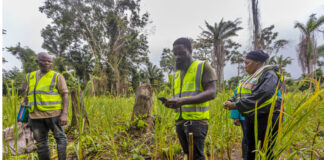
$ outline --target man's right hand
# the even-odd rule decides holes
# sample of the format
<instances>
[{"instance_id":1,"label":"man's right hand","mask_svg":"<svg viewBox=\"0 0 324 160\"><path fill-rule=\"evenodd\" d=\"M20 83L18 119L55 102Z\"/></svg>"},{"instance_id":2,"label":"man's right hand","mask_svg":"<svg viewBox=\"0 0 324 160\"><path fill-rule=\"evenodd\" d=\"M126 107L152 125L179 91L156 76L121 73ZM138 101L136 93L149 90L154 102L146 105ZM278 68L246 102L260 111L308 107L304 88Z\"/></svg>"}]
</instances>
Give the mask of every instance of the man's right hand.
<instances>
[{"instance_id":1,"label":"man's right hand","mask_svg":"<svg viewBox=\"0 0 324 160\"><path fill-rule=\"evenodd\" d=\"M27 106L26 105L26 102L24 102L20 105L23 107Z\"/></svg>"},{"instance_id":2,"label":"man's right hand","mask_svg":"<svg viewBox=\"0 0 324 160\"><path fill-rule=\"evenodd\" d=\"M178 98L170 98L168 99L162 103L166 106L165 107L173 109L179 108L182 104L182 100L184 99Z\"/></svg>"},{"instance_id":3,"label":"man's right hand","mask_svg":"<svg viewBox=\"0 0 324 160\"><path fill-rule=\"evenodd\" d=\"M21 106L24 107L25 107L28 101L28 97L27 96L24 98L24 102L22 102Z\"/></svg>"},{"instance_id":4,"label":"man's right hand","mask_svg":"<svg viewBox=\"0 0 324 160\"><path fill-rule=\"evenodd\" d=\"M59 118L59 125L62 126L66 125L67 123L67 113L61 113L61 114Z\"/></svg>"}]
</instances>

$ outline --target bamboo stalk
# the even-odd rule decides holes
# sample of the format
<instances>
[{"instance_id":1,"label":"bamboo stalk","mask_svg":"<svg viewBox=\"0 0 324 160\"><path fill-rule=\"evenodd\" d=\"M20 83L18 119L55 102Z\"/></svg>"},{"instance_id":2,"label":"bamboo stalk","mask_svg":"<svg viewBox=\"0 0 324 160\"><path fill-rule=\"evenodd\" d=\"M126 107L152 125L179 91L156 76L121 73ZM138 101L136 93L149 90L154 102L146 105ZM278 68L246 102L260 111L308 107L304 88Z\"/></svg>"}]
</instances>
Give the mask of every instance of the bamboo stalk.
<instances>
[{"instance_id":1,"label":"bamboo stalk","mask_svg":"<svg viewBox=\"0 0 324 160\"><path fill-rule=\"evenodd\" d=\"M189 160L193 160L194 159L193 156L194 146L193 137L193 133L189 133Z\"/></svg>"}]
</instances>

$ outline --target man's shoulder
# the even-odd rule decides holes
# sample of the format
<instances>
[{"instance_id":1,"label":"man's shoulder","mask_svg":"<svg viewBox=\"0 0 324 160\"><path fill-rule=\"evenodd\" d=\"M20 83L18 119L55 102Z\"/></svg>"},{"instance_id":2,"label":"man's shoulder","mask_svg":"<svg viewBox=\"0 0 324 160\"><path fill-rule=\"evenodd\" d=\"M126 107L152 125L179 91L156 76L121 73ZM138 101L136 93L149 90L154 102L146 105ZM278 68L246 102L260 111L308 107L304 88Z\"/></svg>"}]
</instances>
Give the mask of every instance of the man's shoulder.
<instances>
[{"instance_id":1,"label":"man's shoulder","mask_svg":"<svg viewBox=\"0 0 324 160\"><path fill-rule=\"evenodd\" d=\"M212 66L207 62L209 61L203 61L204 65L205 70L206 69L213 70Z\"/></svg>"},{"instance_id":2,"label":"man's shoulder","mask_svg":"<svg viewBox=\"0 0 324 160\"><path fill-rule=\"evenodd\" d=\"M206 82L215 81L216 79L216 75L214 70L210 64L206 61L204 63L203 75L202 78L204 82Z\"/></svg>"},{"instance_id":3,"label":"man's shoulder","mask_svg":"<svg viewBox=\"0 0 324 160\"><path fill-rule=\"evenodd\" d=\"M53 71L55 70L50 70L51 74L52 75L56 77L58 79L65 79L63 75L59 72Z\"/></svg>"},{"instance_id":4,"label":"man's shoulder","mask_svg":"<svg viewBox=\"0 0 324 160\"><path fill-rule=\"evenodd\" d=\"M62 75L60 73L53 70L48 71L52 73L51 74L59 76L60 75Z\"/></svg>"}]
</instances>

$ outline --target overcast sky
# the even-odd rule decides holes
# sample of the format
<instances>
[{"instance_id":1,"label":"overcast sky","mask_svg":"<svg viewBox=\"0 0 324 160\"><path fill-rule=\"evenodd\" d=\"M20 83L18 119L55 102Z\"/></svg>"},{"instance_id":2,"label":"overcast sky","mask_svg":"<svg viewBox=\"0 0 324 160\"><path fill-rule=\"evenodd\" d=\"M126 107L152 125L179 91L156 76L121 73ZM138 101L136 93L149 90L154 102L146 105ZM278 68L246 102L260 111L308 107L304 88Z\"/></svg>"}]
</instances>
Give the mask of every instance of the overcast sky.
<instances>
[{"instance_id":1,"label":"overcast sky","mask_svg":"<svg viewBox=\"0 0 324 160\"><path fill-rule=\"evenodd\" d=\"M248 26L249 16L249 5L248 0L153 0L142 0L142 10L149 12L152 23L145 28L150 33L148 39L150 52L149 56L152 62L158 66L163 48L171 48L174 40L180 37L189 37L195 39L203 31L199 28L204 26L205 20L211 24L217 23L223 18L226 20L233 20L240 17L242 22L241 26L245 29L238 32L238 36L232 39L243 45L241 50L245 50L249 48L250 34ZM273 24L275 25L275 31L279 32L279 38L288 40L289 44L286 48L280 51L279 54L292 57L294 60L292 64L287 67L287 71L291 73L293 78L297 78L301 75L301 70L298 64L296 54L296 46L299 40L300 35L300 31L294 28L294 23L297 21L304 23L306 22L310 14L315 13L317 16L324 15L324 0L260 0L259 5L261 16L261 23L262 27L267 27ZM3 36L3 47L15 46L20 42L22 46L28 46L37 53L45 50L40 47L43 41L39 31L51 22L44 15L40 13L38 8L43 5L43 1L31 0L3 0L2 27L7 30L7 34ZM21 68L20 62L4 50L3 55L9 62L2 65L6 69L10 69L14 66ZM225 68L225 80L236 75L236 66L227 64ZM320 36L318 39L319 44L324 43L324 36Z\"/></svg>"}]
</instances>

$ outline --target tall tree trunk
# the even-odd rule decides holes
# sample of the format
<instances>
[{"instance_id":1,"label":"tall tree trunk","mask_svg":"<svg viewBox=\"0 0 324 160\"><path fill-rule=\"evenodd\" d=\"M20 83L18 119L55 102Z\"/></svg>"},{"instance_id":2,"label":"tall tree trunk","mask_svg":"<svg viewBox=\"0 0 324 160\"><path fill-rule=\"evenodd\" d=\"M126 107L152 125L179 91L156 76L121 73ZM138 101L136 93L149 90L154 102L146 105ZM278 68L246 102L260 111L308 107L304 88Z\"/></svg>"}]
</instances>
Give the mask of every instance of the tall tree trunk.
<instances>
[{"instance_id":1,"label":"tall tree trunk","mask_svg":"<svg viewBox=\"0 0 324 160\"><path fill-rule=\"evenodd\" d=\"M260 45L260 28L259 15L258 4L258 0L251 0L252 2L252 11L253 27L254 25L253 32L253 42L254 50L260 49L261 48Z\"/></svg>"},{"instance_id":2,"label":"tall tree trunk","mask_svg":"<svg viewBox=\"0 0 324 160\"><path fill-rule=\"evenodd\" d=\"M240 63L238 63L237 72L238 70L237 75L238 78L240 75Z\"/></svg>"},{"instance_id":3,"label":"tall tree trunk","mask_svg":"<svg viewBox=\"0 0 324 160\"><path fill-rule=\"evenodd\" d=\"M111 94L113 95L114 93L114 82L111 82L110 93Z\"/></svg>"},{"instance_id":4,"label":"tall tree trunk","mask_svg":"<svg viewBox=\"0 0 324 160\"><path fill-rule=\"evenodd\" d=\"M119 50L115 49L111 49L113 50L111 58L111 62L109 64L113 72L113 80L115 84L116 94L118 97L121 93L121 77L119 67L120 67L119 64L121 60L121 57L117 57L119 56L118 53Z\"/></svg>"},{"instance_id":5,"label":"tall tree trunk","mask_svg":"<svg viewBox=\"0 0 324 160\"><path fill-rule=\"evenodd\" d=\"M307 70L307 77L313 77L312 74L312 67L310 66L312 66L310 58L307 58L306 62Z\"/></svg>"},{"instance_id":6,"label":"tall tree trunk","mask_svg":"<svg viewBox=\"0 0 324 160\"><path fill-rule=\"evenodd\" d=\"M216 51L216 47L214 46L213 50L213 54L211 54L212 56L212 63L211 64L215 71L215 74L217 69L217 64Z\"/></svg>"},{"instance_id":7,"label":"tall tree trunk","mask_svg":"<svg viewBox=\"0 0 324 160\"><path fill-rule=\"evenodd\" d=\"M117 66L116 67L114 70L115 85L116 87L116 94L118 97L121 93L121 80L120 73Z\"/></svg>"},{"instance_id":8,"label":"tall tree trunk","mask_svg":"<svg viewBox=\"0 0 324 160\"><path fill-rule=\"evenodd\" d=\"M214 53L216 56L216 68L217 84L218 92L222 92L223 91L224 83L224 72L223 74L225 63L225 57L224 42L221 40L216 40L214 43Z\"/></svg>"}]
</instances>

